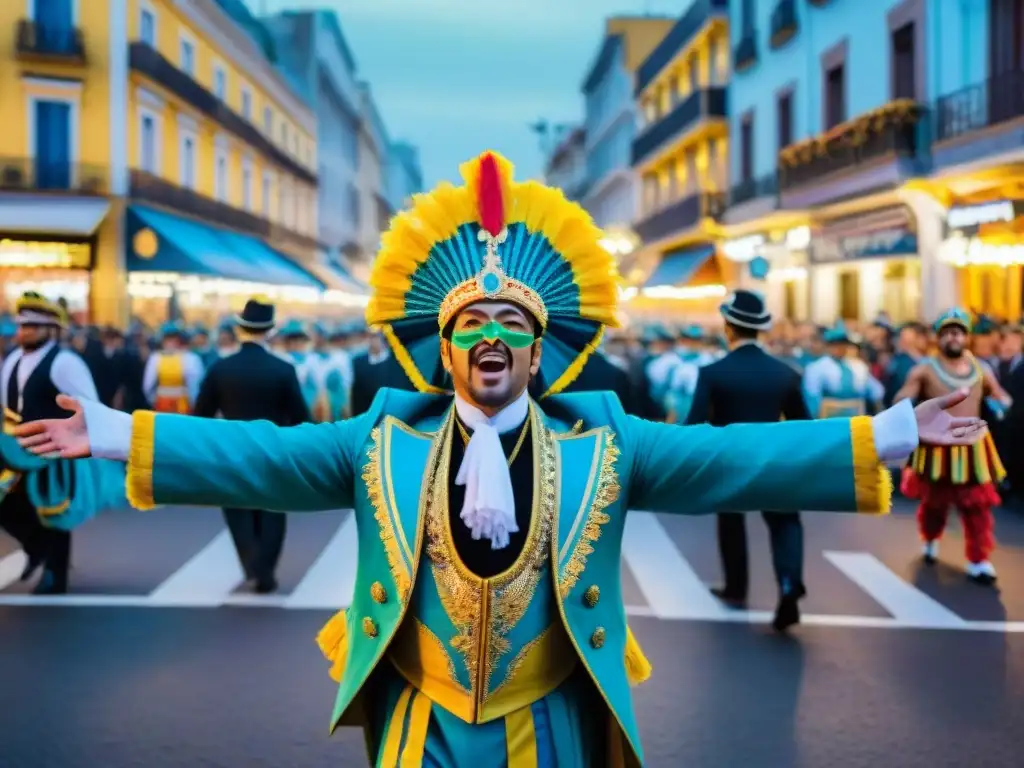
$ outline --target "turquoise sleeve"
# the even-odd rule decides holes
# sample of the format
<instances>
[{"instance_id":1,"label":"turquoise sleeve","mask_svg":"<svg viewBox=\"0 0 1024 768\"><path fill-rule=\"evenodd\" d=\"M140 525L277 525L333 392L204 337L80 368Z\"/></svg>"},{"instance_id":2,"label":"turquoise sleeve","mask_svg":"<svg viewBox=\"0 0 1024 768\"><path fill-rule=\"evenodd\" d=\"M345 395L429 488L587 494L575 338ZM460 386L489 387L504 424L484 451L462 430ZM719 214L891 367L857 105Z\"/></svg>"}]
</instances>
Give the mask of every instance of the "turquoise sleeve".
<instances>
[{"instance_id":1,"label":"turquoise sleeve","mask_svg":"<svg viewBox=\"0 0 1024 768\"><path fill-rule=\"evenodd\" d=\"M872 423L869 417L757 424L744 424L718 428L704 425L684 426L661 424L627 416L624 443L631 458L629 482L629 504L631 509L688 514L766 510L857 511L879 514L888 512L891 500L891 479L875 452Z\"/></svg>"},{"instance_id":2,"label":"turquoise sleeve","mask_svg":"<svg viewBox=\"0 0 1024 768\"><path fill-rule=\"evenodd\" d=\"M127 479L128 499L135 508L145 509L158 505L186 505L232 507L284 511L316 511L352 507L360 468L364 462L364 448L386 397L382 392L367 413L348 421L280 428L267 421L247 422L207 419L142 411L134 413Z\"/></svg>"}]
</instances>

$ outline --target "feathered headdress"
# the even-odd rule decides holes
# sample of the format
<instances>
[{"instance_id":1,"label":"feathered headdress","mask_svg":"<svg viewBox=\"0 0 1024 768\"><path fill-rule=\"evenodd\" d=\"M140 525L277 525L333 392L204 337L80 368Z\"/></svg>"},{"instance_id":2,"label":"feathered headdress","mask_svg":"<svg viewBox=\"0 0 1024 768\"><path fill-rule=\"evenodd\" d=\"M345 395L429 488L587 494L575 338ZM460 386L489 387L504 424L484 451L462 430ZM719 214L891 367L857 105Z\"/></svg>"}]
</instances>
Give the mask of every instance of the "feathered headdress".
<instances>
[{"instance_id":1,"label":"feathered headdress","mask_svg":"<svg viewBox=\"0 0 1024 768\"><path fill-rule=\"evenodd\" d=\"M460 167L464 186L442 183L431 193L414 196L410 209L397 215L384 235L370 278L371 295L366 314L367 323L380 327L409 378L420 391L442 393L451 387L439 360L440 333L462 309L480 300L509 301L529 311L542 327L544 342L541 370L545 396L560 392L577 377L590 353L598 347L605 326L617 327L619 277L613 257L599 244L603 234L583 208L565 199L561 191L533 181L514 182L512 164L490 151Z\"/></svg>"}]
</instances>

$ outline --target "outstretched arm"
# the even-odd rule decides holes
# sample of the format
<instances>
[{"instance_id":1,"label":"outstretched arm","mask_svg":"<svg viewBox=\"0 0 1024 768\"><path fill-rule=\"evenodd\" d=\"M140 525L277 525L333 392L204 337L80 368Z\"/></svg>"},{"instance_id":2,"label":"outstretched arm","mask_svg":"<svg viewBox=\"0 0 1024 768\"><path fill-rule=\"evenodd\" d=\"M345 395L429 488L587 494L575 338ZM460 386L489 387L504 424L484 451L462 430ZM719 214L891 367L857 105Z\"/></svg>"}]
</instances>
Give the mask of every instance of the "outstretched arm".
<instances>
[{"instance_id":1,"label":"outstretched arm","mask_svg":"<svg viewBox=\"0 0 1024 768\"><path fill-rule=\"evenodd\" d=\"M894 404L904 400L916 401L921 397L923 386L923 369L919 366L915 366L909 373L904 384L898 391L894 397Z\"/></svg>"},{"instance_id":2,"label":"outstretched arm","mask_svg":"<svg viewBox=\"0 0 1024 768\"><path fill-rule=\"evenodd\" d=\"M83 403L88 439L94 457L126 461L128 500L139 510L167 504L252 508L282 511L318 511L352 506L361 450L372 426L372 410L364 418L330 424L282 428L265 421L239 422L139 411L130 416L94 403Z\"/></svg>"},{"instance_id":3,"label":"outstretched arm","mask_svg":"<svg viewBox=\"0 0 1024 768\"><path fill-rule=\"evenodd\" d=\"M917 445L918 433L914 410L908 402L873 417L737 425L721 428L705 426L682 427L652 423L630 418L627 433L633 459L629 484L631 509L692 514L745 511L776 508L850 512L885 513L890 509L891 480L883 462L907 456Z\"/></svg>"}]
</instances>

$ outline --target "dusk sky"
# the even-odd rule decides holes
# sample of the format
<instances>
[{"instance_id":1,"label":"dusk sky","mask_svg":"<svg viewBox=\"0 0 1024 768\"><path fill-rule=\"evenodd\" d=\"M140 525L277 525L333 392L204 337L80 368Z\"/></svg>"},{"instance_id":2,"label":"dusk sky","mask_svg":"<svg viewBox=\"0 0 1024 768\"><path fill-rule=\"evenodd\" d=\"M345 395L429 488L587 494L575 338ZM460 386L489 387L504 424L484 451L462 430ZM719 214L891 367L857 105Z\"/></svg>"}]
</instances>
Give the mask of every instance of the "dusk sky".
<instances>
[{"instance_id":1,"label":"dusk sky","mask_svg":"<svg viewBox=\"0 0 1024 768\"><path fill-rule=\"evenodd\" d=\"M578 121L582 114L581 82L601 43L605 16L613 14L655 12L679 14L690 4L685 0L404 0L248 0L255 12L321 7L336 10L362 77L368 80L392 138L410 141L419 147L427 186L443 179L456 180L459 163L488 148L504 153L516 165L518 178L539 175L543 169L539 141L528 125L541 117L553 121Z\"/></svg>"}]
</instances>

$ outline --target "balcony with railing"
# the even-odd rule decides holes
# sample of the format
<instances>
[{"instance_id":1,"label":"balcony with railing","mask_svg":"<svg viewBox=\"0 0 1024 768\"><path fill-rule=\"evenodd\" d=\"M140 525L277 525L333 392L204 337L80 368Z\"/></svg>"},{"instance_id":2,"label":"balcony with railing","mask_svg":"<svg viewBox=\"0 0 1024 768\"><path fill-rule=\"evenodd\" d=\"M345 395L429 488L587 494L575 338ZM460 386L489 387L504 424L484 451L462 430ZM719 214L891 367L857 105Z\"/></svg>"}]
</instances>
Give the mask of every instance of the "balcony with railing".
<instances>
[{"instance_id":1,"label":"balcony with railing","mask_svg":"<svg viewBox=\"0 0 1024 768\"><path fill-rule=\"evenodd\" d=\"M907 101L897 101L835 127L825 135L786 147L779 153L778 184L780 192L821 182L834 175L868 167L887 160L907 159L920 162L927 157L930 146L926 128L925 111L920 105Z\"/></svg>"},{"instance_id":2,"label":"balcony with railing","mask_svg":"<svg viewBox=\"0 0 1024 768\"><path fill-rule=\"evenodd\" d=\"M937 100L935 112L936 130L936 142L942 142L967 136L979 131L1011 121L1024 116L1024 68L992 77L983 82L941 97Z\"/></svg>"},{"instance_id":3,"label":"balcony with railing","mask_svg":"<svg viewBox=\"0 0 1024 768\"><path fill-rule=\"evenodd\" d=\"M315 237L292 230L282 225L270 223L267 238L268 243L279 250L291 253L296 252L308 252L317 249L320 245L319 240Z\"/></svg>"},{"instance_id":4,"label":"balcony with railing","mask_svg":"<svg viewBox=\"0 0 1024 768\"><path fill-rule=\"evenodd\" d=\"M0 191L11 192L33 192L64 193L80 195L104 195L107 188L108 169L102 166L88 165L62 160L48 161L42 158L18 158L0 157Z\"/></svg>"},{"instance_id":5,"label":"balcony with railing","mask_svg":"<svg viewBox=\"0 0 1024 768\"><path fill-rule=\"evenodd\" d=\"M36 20L22 19L17 22L15 41L15 50L17 57L23 60L58 62L77 64L84 64L86 60L84 37L81 30L72 26L54 24Z\"/></svg>"},{"instance_id":6,"label":"balcony with railing","mask_svg":"<svg viewBox=\"0 0 1024 768\"><path fill-rule=\"evenodd\" d=\"M130 196L135 200L154 204L236 230L266 238L270 233L270 223L259 216L208 197L188 188L179 186L153 174L133 168L130 173Z\"/></svg>"},{"instance_id":7,"label":"balcony with railing","mask_svg":"<svg viewBox=\"0 0 1024 768\"><path fill-rule=\"evenodd\" d=\"M698 124L701 120L709 118L725 118L727 114L726 88L712 87L695 91L681 101L665 116L649 125L632 143L632 164L636 165L673 139L685 133Z\"/></svg>"},{"instance_id":8,"label":"balcony with railing","mask_svg":"<svg viewBox=\"0 0 1024 768\"><path fill-rule=\"evenodd\" d=\"M218 226L222 226L262 238L275 248L286 251L307 251L318 246L318 239L277 223L273 223L258 214L244 210L206 196L196 191L176 184L151 173L133 168L130 173L130 196L134 201L152 204L197 218Z\"/></svg>"},{"instance_id":9,"label":"balcony with railing","mask_svg":"<svg viewBox=\"0 0 1024 768\"><path fill-rule=\"evenodd\" d=\"M639 94L656 79L659 73L672 62L675 57L704 27L712 18L727 18L728 12L729 0L693 0L689 8L637 69L635 93Z\"/></svg>"},{"instance_id":10,"label":"balcony with railing","mask_svg":"<svg viewBox=\"0 0 1024 768\"><path fill-rule=\"evenodd\" d=\"M725 195L720 193L700 192L682 198L638 221L634 226L635 234L645 243L651 243L694 227L707 217L718 221L725 209Z\"/></svg>"},{"instance_id":11,"label":"balcony with railing","mask_svg":"<svg viewBox=\"0 0 1024 768\"><path fill-rule=\"evenodd\" d=\"M189 75L175 66L156 50L144 42L132 42L129 48L129 65L132 70L155 82L195 109L214 121L294 176L312 184L317 184L317 176L277 146L253 125L236 113Z\"/></svg>"},{"instance_id":12,"label":"balcony with railing","mask_svg":"<svg viewBox=\"0 0 1024 768\"><path fill-rule=\"evenodd\" d=\"M796 0L778 0L771 16L770 25L770 44L773 50L780 48L797 34L799 27L796 5Z\"/></svg>"},{"instance_id":13,"label":"balcony with railing","mask_svg":"<svg viewBox=\"0 0 1024 768\"><path fill-rule=\"evenodd\" d=\"M745 179L736 183L730 190L728 203L730 207L737 206L755 199L777 196L778 188L777 174L773 173L762 177Z\"/></svg>"}]
</instances>

